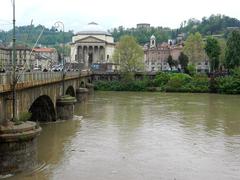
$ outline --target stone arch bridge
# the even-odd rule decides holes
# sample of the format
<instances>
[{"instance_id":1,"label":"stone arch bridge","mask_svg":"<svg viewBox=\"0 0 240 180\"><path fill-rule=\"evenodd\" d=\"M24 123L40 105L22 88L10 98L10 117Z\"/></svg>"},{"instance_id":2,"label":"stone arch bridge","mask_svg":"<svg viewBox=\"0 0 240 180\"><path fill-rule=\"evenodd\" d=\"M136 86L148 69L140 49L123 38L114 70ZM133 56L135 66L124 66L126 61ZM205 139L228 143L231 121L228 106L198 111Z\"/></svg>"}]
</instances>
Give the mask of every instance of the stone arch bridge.
<instances>
[{"instance_id":1,"label":"stone arch bridge","mask_svg":"<svg viewBox=\"0 0 240 180\"><path fill-rule=\"evenodd\" d=\"M23 73L19 75L19 79L16 88L16 115L18 118L20 114L28 111L32 113L32 120L36 121L40 120L51 121L55 121L57 117L57 99L63 95L63 76L62 72L36 72L32 73ZM4 74L0 74L0 125L5 121L11 119L13 114L12 101L12 89L11 87L12 77L11 73L6 73ZM69 95L74 97L78 96L79 88L86 87L87 84L92 82L92 77L90 72L84 71L86 72L80 71L82 72L67 72L64 79L64 95Z\"/></svg>"}]
</instances>

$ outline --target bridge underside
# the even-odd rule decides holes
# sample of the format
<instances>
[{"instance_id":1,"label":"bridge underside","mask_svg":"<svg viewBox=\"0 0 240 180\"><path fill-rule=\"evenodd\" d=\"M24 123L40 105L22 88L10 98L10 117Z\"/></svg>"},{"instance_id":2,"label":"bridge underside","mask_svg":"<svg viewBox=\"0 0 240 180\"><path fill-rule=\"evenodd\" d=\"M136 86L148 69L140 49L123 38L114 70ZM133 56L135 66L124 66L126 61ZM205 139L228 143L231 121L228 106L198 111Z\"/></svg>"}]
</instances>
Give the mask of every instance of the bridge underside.
<instances>
[{"instance_id":1,"label":"bridge underside","mask_svg":"<svg viewBox=\"0 0 240 180\"><path fill-rule=\"evenodd\" d=\"M32 115L31 117L31 121L37 121L35 122L42 121L50 122L52 121L56 121L56 113L54 108L54 104L53 103L49 97L45 95L41 96L34 101L29 110L29 111Z\"/></svg>"}]
</instances>

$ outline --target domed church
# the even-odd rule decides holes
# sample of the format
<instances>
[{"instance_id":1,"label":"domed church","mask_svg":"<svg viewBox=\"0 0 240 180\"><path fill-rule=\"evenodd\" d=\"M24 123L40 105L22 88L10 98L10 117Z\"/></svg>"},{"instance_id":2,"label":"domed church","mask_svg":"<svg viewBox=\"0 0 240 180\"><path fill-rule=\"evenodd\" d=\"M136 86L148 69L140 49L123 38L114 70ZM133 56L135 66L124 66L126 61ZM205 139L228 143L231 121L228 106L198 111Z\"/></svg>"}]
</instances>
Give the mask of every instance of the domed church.
<instances>
[{"instance_id":1,"label":"domed church","mask_svg":"<svg viewBox=\"0 0 240 180\"><path fill-rule=\"evenodd\" d=\"M86 68L90 67L93 63L105 63L112 62L112 57L114 50L115 45L114 40L111 34L103 29L103 28L96 23L95 22L91 22L75 35L72 37L71 50L71 55L74 61L79 62L82 66Z\"/></svg>"}]
</instances>

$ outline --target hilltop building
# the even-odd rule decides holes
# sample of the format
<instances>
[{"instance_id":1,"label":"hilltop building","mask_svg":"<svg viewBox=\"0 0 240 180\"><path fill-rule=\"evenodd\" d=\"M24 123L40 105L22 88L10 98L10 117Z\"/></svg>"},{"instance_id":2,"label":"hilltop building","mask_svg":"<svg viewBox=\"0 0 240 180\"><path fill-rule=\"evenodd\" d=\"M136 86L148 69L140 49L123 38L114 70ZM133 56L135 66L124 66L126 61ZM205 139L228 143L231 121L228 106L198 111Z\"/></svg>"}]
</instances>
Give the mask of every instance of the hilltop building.
<instances>
[{"instance_id":1,"label":"hilltop building","mask_svg":"<svg viewBox=\"0 0 240 180\"><path fill-rule=\"evenodd\" d=\"M150 29L150 24L146 23L139 23L138 25L137 23L137 28L142 29L146 28L144 29Z\"/></svg>"},{"instance_id":2,"label":"hilltop building","mask_svg":"<svg viewBox=\"0 0 240 180\"><path fill-rule=\"evenodd\" d=\"M103 29L103 28L96 23L95 22L91 22L75 35L72 37L71 50L71 54L72 60L77 62L81 64L83 69L84 68L88 68L92 66L91 65L95 63L99 63L99 64L112 62L112 56L114 51L115 45L114 40L111 34Z\"/></svg>"}]
</instances>

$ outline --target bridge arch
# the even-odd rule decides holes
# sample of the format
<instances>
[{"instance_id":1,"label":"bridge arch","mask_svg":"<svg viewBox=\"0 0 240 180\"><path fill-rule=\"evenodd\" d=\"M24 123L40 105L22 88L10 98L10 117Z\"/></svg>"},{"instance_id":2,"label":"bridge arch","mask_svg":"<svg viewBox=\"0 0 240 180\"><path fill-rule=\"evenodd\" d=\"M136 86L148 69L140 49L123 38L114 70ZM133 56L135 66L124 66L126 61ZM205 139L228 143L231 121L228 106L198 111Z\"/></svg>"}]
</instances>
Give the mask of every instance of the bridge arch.
<instances>
[{"instance_id":1,"label":"bridge arch","mask_svg":"<svg viewBox=\"0 0 240 180\"><path fill-rule=\"evenodd\" d=\"M69 86L66 91L66 95L71 95L69 96L75 97L76 96L75 91L73 86Z\"/></svg>"},{"instance_id":2,"label":"bridge arch","mask_svg":"<svg viewBox=\"0 0 240 180\"><path fill-rule=\"evenodd\" d=\"M50 97L46 95L41 95L43 96L39 96L32 104L29 110L32 114L31 119L31 121L35 121L46 122L56 121L56 114L55 110L54 105Z\"/></svg>"}]
</instances>

